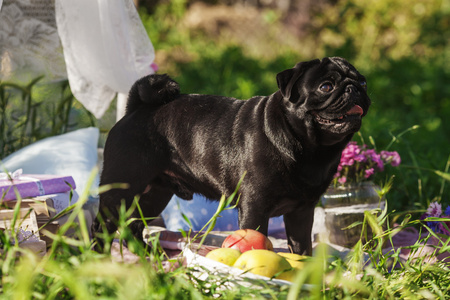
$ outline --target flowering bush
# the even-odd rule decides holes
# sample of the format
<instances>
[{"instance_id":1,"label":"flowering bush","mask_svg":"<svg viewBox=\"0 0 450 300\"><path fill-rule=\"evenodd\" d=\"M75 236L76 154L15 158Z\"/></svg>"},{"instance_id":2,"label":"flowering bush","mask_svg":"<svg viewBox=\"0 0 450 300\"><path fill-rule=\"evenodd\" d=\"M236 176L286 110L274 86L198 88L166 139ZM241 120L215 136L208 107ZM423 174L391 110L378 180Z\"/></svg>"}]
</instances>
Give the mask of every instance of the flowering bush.
<instances>
[{"instance_id":1,"label":"flowering bush","mask_svg":"<svg viewBox=\"0 0 450 300\"><path fill-rule=\"evenodd\" d=\"M378 153L373 149L368 149L366 145L360 146L355 142L350 142L344 150L342 154L340 162L334 181L335 185L339 184L343 185L349 183L358 183L369 179L377 172L383 172L385 164L389 164L395 167L399 165L401 161L401 159L398 153L394 151L393 152L387 151L382 151Z\"/></svg>"},{"instance_id":2,"label":"flowering bush","mask_svg":"<svg viewBox=\"0 0 450 300\"><path fill-rule=\"evenodd\" d=\"M423 214L421 219L424 219L432 217L439 218L445 218L450 219L450 206L447 206L446 210L443 213L442 209L442 205L437 202L432 202L429 206L426 213L424 215ZM434 232L443 234L448 235L450 235L450 230L449 232L450 225L450 221L426 221L426 225L431 228Z\"/></svg>"}]
</instances>

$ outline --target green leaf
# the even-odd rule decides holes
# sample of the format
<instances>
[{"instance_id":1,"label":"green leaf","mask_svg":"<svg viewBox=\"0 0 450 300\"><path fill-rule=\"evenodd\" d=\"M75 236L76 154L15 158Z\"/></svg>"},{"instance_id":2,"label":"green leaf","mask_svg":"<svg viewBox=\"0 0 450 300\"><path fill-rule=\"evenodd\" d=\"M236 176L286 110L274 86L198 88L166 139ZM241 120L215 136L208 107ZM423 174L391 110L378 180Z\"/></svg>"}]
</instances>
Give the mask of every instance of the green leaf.
<instances>
[{"instance_id":1,"label":"green leaf","mask_svg":"<svg viewBox=\"0 0 450 300\"><path fill-rule=\"evenodd\" d=\"M448 181L450 181L450 173L446 173L438 170L434 170L434 173L439 176L443 178Z\"/></svg>"}]
</instances>

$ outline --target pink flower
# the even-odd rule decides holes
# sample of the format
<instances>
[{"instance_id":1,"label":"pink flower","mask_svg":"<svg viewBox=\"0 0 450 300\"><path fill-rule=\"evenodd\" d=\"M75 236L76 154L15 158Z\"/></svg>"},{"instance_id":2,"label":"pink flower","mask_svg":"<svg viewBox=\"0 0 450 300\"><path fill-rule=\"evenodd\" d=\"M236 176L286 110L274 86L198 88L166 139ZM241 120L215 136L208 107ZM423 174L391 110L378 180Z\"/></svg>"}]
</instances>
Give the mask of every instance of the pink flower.
<instances>
[{"instance_id":1,"label":"pink flower","mask_svg":"<svg viewBox=\"0 0 450 300\"><path fill-rule=\"evenodd\" d=\"M390 163L391 165L395 167L399 165L400 165L401 161L400 155L395 151L391 152L387 151L381 151L381 157L386 163Z\"/></svg>"},{"instance_id":2,"label":"pink flower","mask_svg":"<svg viewBox=\"0 0 450 300\"><path fill-rule=\"evenodd\" d=\"M442 213L442 209L440 204L437 202L432 202L431 204L430 202L429 208L427 210L427 214L431 217L440 217Z\"/></svg>"},{"instance_id":3,"label":"pink flower","mask_svg":"<svg viewBox=\"0 0 450 300\"><path fill-rule=\"evenodd\" d=\"M341 156L340 165L343 166L351 166L353 165L355 161L355 157L359 156L359 155L361 151L360 147L355 143L357 142L350 142L344 150Z\"/></svg>"},{"instance_id":4,"label":"pink flower","mask_svg":"<svg viewBox=\"0 0 450 300\"><path fill-rule=\"evenodd\" d=\"M155 63L151 63L151 65L150 66L153 71L156 72L159 70L159 66Z\"/></svg>"},{"instance_id":5,"label":"pink flower","mask_svg":"<svg viewBox=\"0 0 450 300\"><path fill-rule=\"evenodd\" d=\"M437 202L432 202L429 206L425 215L423 216L427 217L446 218L446 219L450 218L450 216L446 213L450 212L450 210L448 206L447 208L444 214L443 215L442 209L442 205ZM450 236L450 221L429 221L425 223L435 232L445 234Z\"/></svg>"},{"instance_id":6,"label":"pink flower","mask_svg":"<svg viewBox=\"0 0 450 300\"><path fill-rule=\"evenodd\" d=\"M379 153L374 149L368 149L367 145L358 146L356 142L352 141L346 147L343 151L341 157L335 176L335 183L346 184L355 182L356 183L366 180L376 173L384 171L384 166L387 162L393 166L398 166L400 163L400 157L397 152L382 151Z\"/></svg>"},{"instance_id":7,"label":"pink flower","mask_svg":"<svg viewBox=\"0 0 450 300\"><path fill-rule=\"evenodd\" d=\"M384 165L383 160L382 160L380 155L373 149L369 149L365 151L364 150L364 155L374 162L376 165L379 171L383 171L384 169Z\"/></svg>"},{"instance_id":8,"label":"pink flower","mask_svg":"<svg viewBox=\"0 0 450 300\"><path fill-rule=\"evenodd\" d=\"M367 161L367 159L365 155L361 154L357 155L356 155L354 159L355 159L355 161L359 162L363 162Z\"/></svg>"},{"instance_id":9,"label":"pink flower","mask_svg":"<svg viewBox=\"0 0 450 300\"><path fill-rule=\"evenodd\" d=\"M366 179L373 175L375 172L374 168L370 168L370 169L365 170L365 174L364 176Z\"/></svg>"},{"instance_id":10,"label":"pink flower","mask_svg":"<svg viewBox=\"0 0 450 300\"><path fill-rule=\"evenodd\" d=\"M347 179L345 176L343 176L339 178L338 181L341 185L342 184L346 183Z\"/></svg>"}]
</instances>

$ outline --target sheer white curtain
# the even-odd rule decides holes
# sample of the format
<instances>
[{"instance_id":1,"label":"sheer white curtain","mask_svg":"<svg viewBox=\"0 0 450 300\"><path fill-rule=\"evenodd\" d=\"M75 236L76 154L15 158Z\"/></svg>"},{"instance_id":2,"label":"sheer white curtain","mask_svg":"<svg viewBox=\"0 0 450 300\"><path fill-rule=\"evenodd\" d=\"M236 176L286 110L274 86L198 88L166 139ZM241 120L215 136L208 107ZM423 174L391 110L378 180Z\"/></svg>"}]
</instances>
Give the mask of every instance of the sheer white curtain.
<instances>
[{"instance_id":1,"label":"sheer white curtain","mask_svg":"<svg viewBox=\"0 0 450 300\"><path fill-rule=\"evenodd\" d=\"M0 19L0 79L21 84L25 84L38 77L44 75L38 84L51 83L67 79L65 63L59 35L56 26L54 0L41 0L37 1L23 0L5 0L1 2Z\"/></svg>"},{"instance_id":2,"label":"sheer white curtain","mask_svg":"<svg viewBox=\"0 0 450 300\"><path fill-rule=\"evenodd\" d=\"M138 78L154 72L151 66L154 59L154 49L142 24L132 0L56 0L55 4L57 28L62 43L69 82L74 96L90 111L98 118L102 116L117 93L119 93L118 118L123 114L127 94L131 86Z\"/></svg>"}]
</instances>

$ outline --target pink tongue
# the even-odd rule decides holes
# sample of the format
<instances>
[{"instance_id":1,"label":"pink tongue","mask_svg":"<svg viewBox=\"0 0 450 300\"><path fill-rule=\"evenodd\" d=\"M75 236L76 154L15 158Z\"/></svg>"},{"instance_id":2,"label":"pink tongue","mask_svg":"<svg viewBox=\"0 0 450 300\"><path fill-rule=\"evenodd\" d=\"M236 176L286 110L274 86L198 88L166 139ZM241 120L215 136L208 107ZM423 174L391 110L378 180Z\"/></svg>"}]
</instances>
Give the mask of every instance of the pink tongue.
<instances>
[{"instance_id":1,"label":"pink tongue","mask_svg":"<svg viewBox=\"0 0 450 300\"><path fill-rule=\"evenodd\" d=\"M358 114L359 115L363 115L363 109L358 105L356 105L350 109L346 114L349 115L354 115Z\"/></svg>"}]
</instances>

